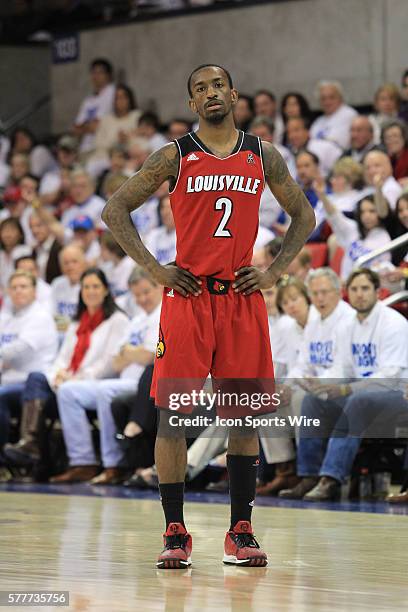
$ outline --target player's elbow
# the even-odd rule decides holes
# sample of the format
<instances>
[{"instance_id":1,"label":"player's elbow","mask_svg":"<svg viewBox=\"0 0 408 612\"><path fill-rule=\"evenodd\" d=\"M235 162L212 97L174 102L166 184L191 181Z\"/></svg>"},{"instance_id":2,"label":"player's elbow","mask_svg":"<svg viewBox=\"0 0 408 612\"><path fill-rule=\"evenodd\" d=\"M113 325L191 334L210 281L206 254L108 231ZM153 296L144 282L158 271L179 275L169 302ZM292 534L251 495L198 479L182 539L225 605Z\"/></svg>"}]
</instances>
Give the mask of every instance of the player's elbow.
<instances>
[{"instance_id":1,"label":"player's elbow","mask_svg":"<svg viewBox=\"0 0 408 612\"><path fill-rule=\"evenodd\" d=\"M112 209L110 201L110 199L105 205L102 211L101 216L103 222L109 227L110 225Z\"/></svg>"}]
</instances>

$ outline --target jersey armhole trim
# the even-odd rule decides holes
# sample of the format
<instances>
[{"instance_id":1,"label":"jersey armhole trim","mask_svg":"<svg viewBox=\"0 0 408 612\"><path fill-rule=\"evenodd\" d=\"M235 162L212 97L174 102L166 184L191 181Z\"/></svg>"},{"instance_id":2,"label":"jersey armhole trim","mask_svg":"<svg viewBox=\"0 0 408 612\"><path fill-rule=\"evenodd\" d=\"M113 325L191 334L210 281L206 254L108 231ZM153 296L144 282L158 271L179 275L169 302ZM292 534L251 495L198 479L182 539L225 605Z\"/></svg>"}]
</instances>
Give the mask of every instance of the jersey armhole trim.
<instances>
[{"instance_id":1,"label":"jersey armhole trim","mask_svg":"<svg viewBox=\"0 0 408 612\"><path fill-rule=\"evenodd\" d=\"M257 137L259 145L259 150L261 163L263 178L263 190L265 189L266 185L266 181L264 163L264 158L262 146L262 142L260 137Z\"/></svg>"},{"instance_id":2,"label":"jersey armhole trim","mask_svg":"<svg viewBox=\"0 0 408 612\"><path fill-rule=\"evenodd\" d=\"M178 150L179 158L178 165L178 169L176 179L174 186L172 190L169 190L169 194L173 194L177 187L179 180L179 179L181 172L181 168L182 158L181 149L177 139L173 141L176 145Z\"/></svg>"}]
</instances>

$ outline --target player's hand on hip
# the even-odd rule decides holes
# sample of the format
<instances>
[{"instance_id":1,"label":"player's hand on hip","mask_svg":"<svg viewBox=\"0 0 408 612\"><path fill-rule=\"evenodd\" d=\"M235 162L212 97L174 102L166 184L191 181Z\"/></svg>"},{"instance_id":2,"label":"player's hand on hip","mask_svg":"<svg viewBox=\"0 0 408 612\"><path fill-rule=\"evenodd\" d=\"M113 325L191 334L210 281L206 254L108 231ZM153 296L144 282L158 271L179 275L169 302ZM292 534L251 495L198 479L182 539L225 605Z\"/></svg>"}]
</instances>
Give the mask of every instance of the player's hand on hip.
<instances>
[{"instance_id":1,"label":"player's hand on hip","mask_svg":"<svg viewBox=\"0 0 408 612\"><path fill-rule=\"evenodd\" d=\"M196 296L201 293L201 280L188 271L173 264L168 264L161 267L159 274L155 275L155 278L160 285L174 289L186 298L190 293Z\"/></svg>"},{"instance_id":2,"label":"player's hand on hip","mask_svg":"<svg viewBox=\"0 0 408 612\"><path fill-rule=\"evenodd\" d=\"M264 272L253 266L248 266L239 269L235 273L236 277L237 277L232 286L235 292L245 294L243 295L248 295L258 290L271 288L275 284L279 277L279 276L268 270Z\"/></svg>"}]
</instances>

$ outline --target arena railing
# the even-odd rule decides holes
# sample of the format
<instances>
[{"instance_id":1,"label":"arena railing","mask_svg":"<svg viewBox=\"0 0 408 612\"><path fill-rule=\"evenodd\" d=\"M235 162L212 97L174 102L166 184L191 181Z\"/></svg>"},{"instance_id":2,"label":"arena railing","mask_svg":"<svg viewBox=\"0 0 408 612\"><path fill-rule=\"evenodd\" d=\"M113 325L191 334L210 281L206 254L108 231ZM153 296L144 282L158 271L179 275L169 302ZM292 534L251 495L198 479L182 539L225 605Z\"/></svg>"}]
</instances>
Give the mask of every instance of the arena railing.
<instances>
[{"instance_id":1,"label":"arena railing","mask_svg":"<svg viewBox=\"0 0 408 612\"><path fill-rule=\"evenodd\" d=\"M387 244L374 250L369 253L364 255L357 259L354 267L359 268L363 267L369 262L381 255L385 253L390 252L408 243L408 231L404 234L394 239Z\"/></svg>"}]
</instances>

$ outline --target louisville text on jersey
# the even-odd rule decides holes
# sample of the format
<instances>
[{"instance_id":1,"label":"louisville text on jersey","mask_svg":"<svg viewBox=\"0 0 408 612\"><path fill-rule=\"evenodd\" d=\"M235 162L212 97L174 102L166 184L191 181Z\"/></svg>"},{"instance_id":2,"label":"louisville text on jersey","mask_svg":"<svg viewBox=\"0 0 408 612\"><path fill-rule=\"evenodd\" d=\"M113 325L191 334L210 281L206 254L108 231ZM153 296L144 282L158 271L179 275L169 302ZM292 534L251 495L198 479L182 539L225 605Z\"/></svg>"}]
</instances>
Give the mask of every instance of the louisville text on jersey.
<instances>
[{"instance_id":1,"label":"louisville text on jersey","mask_svg":"<svg viewBox=\"0 0 408 612\"><path fill-rule=\"evenodd\" d=\"M186 193L194 193L204 191L236 191L256 195L262 180L259 179L255 179L251 177L246 177L238 175L200 175L193 177L191 176L187 177L187 188Z\"/></svg>"}]
</instances>

